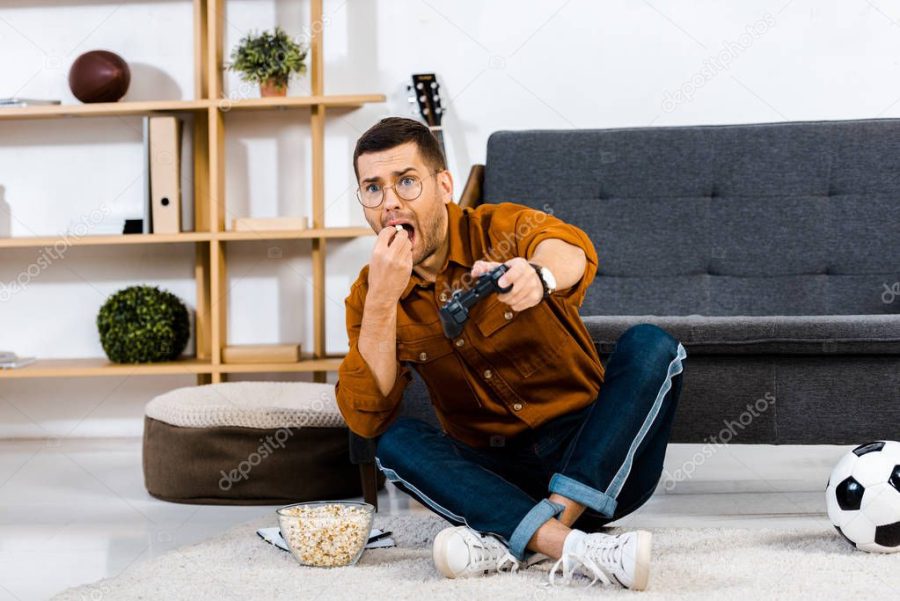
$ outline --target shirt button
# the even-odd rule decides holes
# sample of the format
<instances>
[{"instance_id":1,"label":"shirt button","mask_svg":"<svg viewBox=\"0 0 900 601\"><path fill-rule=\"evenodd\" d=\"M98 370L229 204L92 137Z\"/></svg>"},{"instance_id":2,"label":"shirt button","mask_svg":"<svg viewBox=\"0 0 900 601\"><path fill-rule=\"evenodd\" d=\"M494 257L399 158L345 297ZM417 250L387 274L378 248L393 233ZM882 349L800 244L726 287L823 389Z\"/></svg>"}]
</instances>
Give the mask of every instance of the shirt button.
<instances>
[{"instance_id":1,"label":"shirt button","mask_svg":"<svg viewBox=\"0 0 900 601\"><path fill-rule=\"evenodd\" d=\"M492 378L492 373L490 369L486 369L483 374L484 378L488 380Z\"/></svg>"},{"instance_id":2,"label":"shirt button","mask_svg":"<svg viewBox=\"0 0 900 601\"><path fill-rule=\"evenodd\" d=\"M511 311L506 311L504 314L504 318L507 320L511 320L513 317L513 312Z\"/></svg>"},{"instance_id":3,"label":"shirt button","mask_svg":"<svg viewBox=\"0 0 900 601\"><path fill-rule=\"evenodd\" d=\"M427 359L427 353L423 351L424 352L420 352L419 356L419 360L422 361L426 361Z\"/></svg>"},{"instance_id":4,"label":"shirt button","mask_svg":"<svg viewBox=\"0 0 900 601\"><path fill-rule=\"evenodd\" d=\"M440 301L442 302L446 302L448 299L449 298L446 292L442 292L439 296Z\"/></svg>"},{"instance_id":5,"label":"shirt button","mask_svg":"<svg viewBox=\"0 0 900 601\"><path fill-rule=\"evenodd\" d=\"M465 343L464 339L460 338L459 338L455 341L455 345L458 347L462 347Z\"/></svg>"},{"instance_id":6,"label":"shirt button","mask_svg":"<svg viewBox=\"0 0 900 601\"><path fill-rule=\"evenodd\" d=\"M515 403L513 406L513 408L515 411L519 411L523 408L523 404L519 403Z\"/></svg>"}]
</instances>

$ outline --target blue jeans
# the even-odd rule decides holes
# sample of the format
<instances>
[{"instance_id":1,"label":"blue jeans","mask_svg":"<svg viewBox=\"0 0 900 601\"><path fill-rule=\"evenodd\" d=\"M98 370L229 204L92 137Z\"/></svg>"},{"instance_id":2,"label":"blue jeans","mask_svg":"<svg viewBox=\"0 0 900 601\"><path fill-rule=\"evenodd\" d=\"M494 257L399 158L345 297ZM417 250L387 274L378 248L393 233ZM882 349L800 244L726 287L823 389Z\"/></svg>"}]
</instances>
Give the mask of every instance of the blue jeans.
<instances>
[{"instance_id":1,"label":"blue jeans","mask_svg":"<svg viewBox=\"0 0 900 601\"><path fill-rule=\"evenodd\" d=\"M500 447L472 448L423 421L400 416L378 439L375 461L388 480L452 523L498 537L520 561L530 555L526 545L540 526L561 513L565 507L546 498L554 492L586 506L585 512L571 527L592 531L637 509L652 495L660 478L680 391L685 350L679 342L662 329L651 324L636 324L621 335L606 364L605 380L595 401L583 408L558 417L504 442Z\"/></svg>"}]
</instances>

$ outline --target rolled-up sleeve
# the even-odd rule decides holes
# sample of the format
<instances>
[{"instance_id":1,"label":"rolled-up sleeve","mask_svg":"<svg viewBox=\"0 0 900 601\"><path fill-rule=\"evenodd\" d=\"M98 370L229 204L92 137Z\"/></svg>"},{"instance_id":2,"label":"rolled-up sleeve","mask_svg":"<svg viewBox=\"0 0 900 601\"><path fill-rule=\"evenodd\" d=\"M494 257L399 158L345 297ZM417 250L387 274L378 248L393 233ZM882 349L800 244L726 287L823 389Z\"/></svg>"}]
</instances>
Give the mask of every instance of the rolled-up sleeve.
<instances>
[{"instance_id":1,"label":"rolled-up sleeve","mask_svg":"<svg viewBox=\"0 0 900 601\"><path fill-rule=\"evenodd\" d=\"M358 349L358 342L365 298L365 292L359 280L351 289L349 296L345 299L346 319L349 342L349 350L338 370L338 380L335 387L337 405L349 428L355 433L366 438L371 438L382 434L396 417L400 410L403 392L411 379L411 375L407 367L397 362L397 375L392 388L386 396L382 394L373 373ZM364 272L360 278L366 277Z\"/></svg>"},{"instance_id":2,"label":"rolled-up sleeve","mask_svg":"<svg viewBox=\"0 0 900 601\"><path fill-rule=\"evenodd\" d=\"M558 239L578 247L584 251L586 259L585 270L580 280L574 285L566 289L556 291L553 295L580 308L587 290L594 279L598 268L598 257L593 243L585 232L576 226L567 223L547 212L512 203L502 203L499 207L491 228L506 229L513 232L516 243L516 255L528 259L532 257L538 245L543 241L549 239Z\"/></svg>"}]
</instances>

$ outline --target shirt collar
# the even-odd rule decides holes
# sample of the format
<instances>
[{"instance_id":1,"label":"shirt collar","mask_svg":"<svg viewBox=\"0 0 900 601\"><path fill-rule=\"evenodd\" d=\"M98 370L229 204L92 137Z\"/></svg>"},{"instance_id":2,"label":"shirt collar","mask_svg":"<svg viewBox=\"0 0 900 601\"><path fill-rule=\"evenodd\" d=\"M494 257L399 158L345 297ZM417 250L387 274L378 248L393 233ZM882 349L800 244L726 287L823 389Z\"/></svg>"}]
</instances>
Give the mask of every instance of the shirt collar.
<instances>
[{"instance_id":1,"label":"shirt collar","mask_svg":"<svg viewBox=\"0 0 900 601\"><path fill-rule=\"evenodd\" d=\"M448 252L443 264L438 273L446 272L451 261L461 266L471 269L474 263L469 238L469 216L459 205L452 201L444 205L447 211L447 233L449 240ZM434 284L423 279L413 270L406 287L400 298L405 299L416 285L428 287Z\"/></svg>"}]
</instances>

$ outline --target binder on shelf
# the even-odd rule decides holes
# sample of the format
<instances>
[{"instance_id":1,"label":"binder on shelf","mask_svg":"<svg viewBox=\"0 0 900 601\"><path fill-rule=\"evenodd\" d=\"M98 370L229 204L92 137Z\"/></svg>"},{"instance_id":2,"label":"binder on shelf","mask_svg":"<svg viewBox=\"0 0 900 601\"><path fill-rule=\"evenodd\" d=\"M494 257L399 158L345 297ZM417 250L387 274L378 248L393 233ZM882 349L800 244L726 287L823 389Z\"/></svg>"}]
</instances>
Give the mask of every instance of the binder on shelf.
<instances>
[{"instance_id":1,"label":"binder on shelf","mask_svg":"<svg viewBox=\"0 0 900 601\"><path fill-rule=\"evenodd\" d=\"M151 204L150 187L150 151L149 147L150 137L149 129L150 119L149 115L142 118L143 138L143 170L144 174L143 187L142 231L137 233L149 234L151 230L150 216L151 216L150 208ZM123 229L123 233L126 233Z\"/></svg>"},{"instance_id":2,"label":"binder on shelf","mask_svg":"<svg viewBox=\"0 0 900 601\"><path fill-rule=\"evenodd\" d=\"M151 224L150 233L179 233L181 229L181 198L180 175L181 153L181 122L177 118L169 116L149 117L149 152Z\"/></svg>"}]
</instances>

